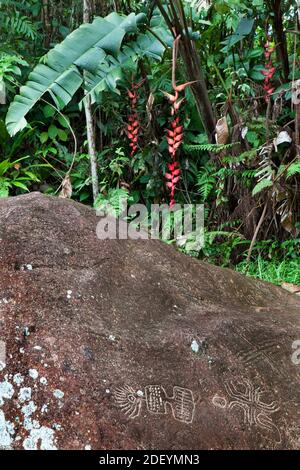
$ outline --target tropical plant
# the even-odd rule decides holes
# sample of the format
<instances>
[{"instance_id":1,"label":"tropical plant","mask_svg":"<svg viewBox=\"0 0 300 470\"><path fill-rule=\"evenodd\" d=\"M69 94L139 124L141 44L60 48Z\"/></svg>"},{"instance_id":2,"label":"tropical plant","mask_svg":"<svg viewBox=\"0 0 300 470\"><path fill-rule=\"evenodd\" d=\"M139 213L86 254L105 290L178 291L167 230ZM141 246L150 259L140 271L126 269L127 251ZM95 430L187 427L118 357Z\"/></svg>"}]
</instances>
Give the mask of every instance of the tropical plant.
<instances>
[{"instance_id":1,"label":"tropical plant","mask_svg":"<svg viewBox=\"0 0 300 470\"><path fill-rule=\"evenodd\" d=\"M145 15L141 14L136 15L132 13L126 17L121 16L116 13L112 13L104 18L97 18L90 24L84 24L70 34L64 41L49 52L30 74L27 82L20 90L20 94L16 96L8 111L6 123L10 135L14 135L26 126L27 122L25 117L32 108L45 94L49 94L58 109L65 107L70 101L76 92L83 84L86 90L92 97L93 101L97 100L98 94L108 89L114 92L118 92L117 85L122 76L122 67L133 67L138 58L145 55L151 57L160 58L165 49L161 42L148 32L143 33L136 38L129 39L125 47L121 48L126 34L131 38L146 21Z\"/></svg>"},{"instance_id":2,"label":"tropical plant","mask_svg":"<svg viewBox=\"0 0 300 470\"><path fill-rule=\"evenodd\" d=\"M126 194L128 203L141 202L145 204L169 202L176 188L176 203L204 203L207 230L205 247L199 253L190 253L187 240L179 240L181 250L218 264L233 266L242 262L253 274L261 276L272 258L285 266L279 277L293 279L287 268L293 265L286 258L285 244L289 243L289 253L298 253L296 242L299 236L300 224L299 186L300 182L299 155L300 94L299 27L295 0L216 0L212 1L192 0L105 0L98 2L87 0L68 0L61 2L30 0L3 0L0 4L0 152L4 171L1 177L1 195L13 195L34 190L71 197L91 205L97 200L113 201L118 194ZM175 84L197 80L177 96L171 74L173 40L180 35ZM178 116L169 117L183 97ZM7 113L7 126L12 137L7 133L3 121ZM20 92L11 102L21 84Z\"/></svg>"}]
</instances>

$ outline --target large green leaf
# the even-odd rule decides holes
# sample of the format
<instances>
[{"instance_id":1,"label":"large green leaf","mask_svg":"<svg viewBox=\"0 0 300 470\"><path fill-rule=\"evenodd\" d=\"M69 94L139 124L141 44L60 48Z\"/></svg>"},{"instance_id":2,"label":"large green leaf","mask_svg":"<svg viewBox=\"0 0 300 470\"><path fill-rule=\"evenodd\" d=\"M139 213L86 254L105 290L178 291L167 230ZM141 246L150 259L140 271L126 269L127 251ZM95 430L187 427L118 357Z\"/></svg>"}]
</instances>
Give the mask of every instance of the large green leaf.
<instances>
[{"instance_id":1,"label":"large green leaf","mask_svg":"<svg viewBox=\"0 0 300 470\"><path fill-rule=\"evenodd\" d=\"M246 17L241 19L234 33L225 39L222 43L226 46L220 50L227 53L231 47L242 40L248 35L250 34L253 28L254 24L254 19L252 18L246 18Z\"/></svg>"},{"instance_id":2,"label":"large green leaf","mask_svg":"<svg viewBox=\"0 0 300 470\"><path fill-rule=\"evenodd\" d=\"M83 83L83 76L82 71L86 70L94 79L100 73L100 82L103 78L102 74L104 69L105 86L114 87L115 82L118 78L118 69L120 65L118 59L123 40L126 33L135 33L138 29L138 25L144 22L145 15L141 14L136 15L132 13L126 17L112 13L104 18L97 18L90 24L84 24L72 33L45 56L44 63L38 64L30 74L27 83L21 87L20 91L9 108L6 120L7 129L12 136L25 127L27 123L25 117L32 107L48 92L59 109L68 104L74 94ZM111 70L111 62L115 56L116 62Z\"/></svg>"},{"instance_id":3,"label":"large green leaf","mask_svg":"<svg viewBox=\"0 0 300 470\"><path fill-rule=\"evenodd\" d=\"M85 76L85 88L92 97L92 102L96 101L98 94L107 89L119 93L117 87L118 83L122 77L123 69L135 69L137 59L146 56L152 59L161 60L165 49L164 44L172 48L173 38L162 25L151 27L151 31L155 32L155 36L149 31L138 35L137 38L129 42L124 45L116 58L109 55L106 56L106 60L98 66L97 71L88 71ZM156 36L160 37L163 43L158 40Z\"/></svg>"}]
</instances>

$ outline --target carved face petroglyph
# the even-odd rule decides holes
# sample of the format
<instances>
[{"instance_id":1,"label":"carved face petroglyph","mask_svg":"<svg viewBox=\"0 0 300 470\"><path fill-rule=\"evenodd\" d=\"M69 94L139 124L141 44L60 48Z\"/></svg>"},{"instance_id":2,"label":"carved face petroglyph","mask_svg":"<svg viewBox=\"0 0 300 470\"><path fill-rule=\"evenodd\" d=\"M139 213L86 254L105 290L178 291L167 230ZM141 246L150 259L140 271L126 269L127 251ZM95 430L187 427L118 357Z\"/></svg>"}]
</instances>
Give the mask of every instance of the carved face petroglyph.
<instances>
[{"instance_id":1,"label":"carved face petroglyph","mask_svg":"<svg viewBox=\"0 0 300 470\"><path fill-rule=\"evenodd\" d=\"M114 395L117 403L122 410L129 418L133 419L139 416L140 414L142 403L142 397L138 396L136 392L132 387L126 385L115 390Z\"/></svg>"}]
</instances>

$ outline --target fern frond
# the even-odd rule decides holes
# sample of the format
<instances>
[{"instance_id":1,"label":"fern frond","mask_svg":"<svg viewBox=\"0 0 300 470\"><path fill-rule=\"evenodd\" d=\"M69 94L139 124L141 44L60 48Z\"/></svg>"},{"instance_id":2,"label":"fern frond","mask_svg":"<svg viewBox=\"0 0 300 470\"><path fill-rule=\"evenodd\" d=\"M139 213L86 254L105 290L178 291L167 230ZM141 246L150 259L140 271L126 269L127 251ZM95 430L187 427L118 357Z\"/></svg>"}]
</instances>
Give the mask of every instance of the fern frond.
<instances>
[{"instance_id":1,"label":"fern frond","mask_svg":"<svg viewBox=\"0 0 300 470\"><path fill-rule=\"evenodd\" d=\"M252 194L254 196L259 193L264 189L268 187L272 187L274 182L268 179L264 179L257 183L256 185L253 189Z\"/></svg>"},{"instance_id":2,"label":"fern frond","mask_svg":"<svg viewBox=\"0 0 300 470\"><path fill-rule=\"evenodd\" d=\"M34 23L32 23L29 17L21 15L18 11L12 16L7 16L5 21L5 25L7 29L11 29L14 34L20 35L28 39L32 40L36 38L37 34L36 27Z\"/></svg>"},{"instance_id":3,"label":"fern frond","mask_svg":"<svg viewBox=\"0 0 300 470\"><path fill-rule=\"evenodd\" d=\"M256 157L257 153L257 151L256 149L252 149L247 151L246 151L237 156L231 156L233 155L225 156L221 160L225 163L239 163L253 158Z\"/></svg>"},{"instance_id":4,"label":"fern frond","mask_svg":"<svg viewBox=\"0 0 300 470\"><path fill-rule=\"evenodd\" d=\"M247 180L248 179L252 179L256 177L256 170L252 169L246 169L242 171L241 176L242 178Z\"/></svg>"},{"instance_id":5,"label":"fern frond","mask_svg":"<svg viewBox=\"0 0 300 470\"><path fill-rule=\"evenodd\" d=\"M198 187L200 195L202 196L204 202L207 201L207 200L216 184L216 178L215 169L209 165L207 165L200 170L197 175L197 181L196 186Z\"/></svg>"},{"instance_id":6,"label":"fern frond","mask_svg":"<svg viewBox=\"0 0 300 470\"><path fill-rule=\"evenodd\" d=\"M216 174L220 179L225 179L227 177L233 176L237 173L235 169L233 168L221 167Z\"/></svg>"},{"instance_id":7,"label":"fern frond","mask_svg":"<svg viewBox=\"0 0 300 470\"><path fill-rule=\"evenodd\" d=\"M132 196L128 192L128 191L122 188L109 188L107 195L101 194L100 193L95 203L95 208L99 210L103 209L109 213L111 213L110 210L114 214L118 215L123 212L124 206L125 201L132 201Z\"/></svg>"},{"instance_id":8,"label":"fern frond","mask_svg":"<svg viewBox=\"0 0 300 470\"><path fill-rule=\"evenodd\" d=\"M289 178L295 175L296 174L300 174L300 161L298 161L290 165L287 171L287 178Z\"/></svg>"},{"instance_id":9,"label":"fern frond","mask_svg":"<svg viewBox=\"0 0 300 470\"><path fill-rule=\"evenodd\" d=\"M207 143L205 144L185 144L184 143L183 148L186 153L191 153L206 152L219 153L225 150L231 149L236 143L227 144L221 145L223 144L213 144Z\"/></svg>"}]
</instances>

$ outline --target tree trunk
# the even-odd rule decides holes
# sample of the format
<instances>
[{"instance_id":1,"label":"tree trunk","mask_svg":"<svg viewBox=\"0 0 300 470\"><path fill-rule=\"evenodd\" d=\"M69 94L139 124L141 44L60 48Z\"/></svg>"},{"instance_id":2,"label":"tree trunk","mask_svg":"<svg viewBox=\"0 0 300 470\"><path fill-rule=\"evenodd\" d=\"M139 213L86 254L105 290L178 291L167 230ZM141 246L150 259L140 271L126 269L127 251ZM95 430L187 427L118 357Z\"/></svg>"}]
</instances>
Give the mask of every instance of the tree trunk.
<instances>
[{"instance_id":1,"label":"tree trunk","mask_svg":"<svg viewBox=\"0 0 300 470\"><path fill-rule=\"evenodd\" d=\"M99 191L99 186L97 168L96 140L95 136L94 123L92 109L91 99L88 94L85 99L85 109L86 123L88 146L88 150L90 158L91 174L92 179L93 197L94 203L98 197ZM83 23L89 23L90 19L90 5L88 0L83 0Z\"/></svg>"},{"instance_id":2,"label":"tree trunk","mask_svg":"<svg viewBox=\"0 0 300 470\"><path fill-rule=\"evenodd\" d=\"M156 3L170 30L174 37L180 34L181 38L180 53L184 62L189 82L190 81L196 81L191 87L195 100L197 108L209 141L209 142L214 142L215 127L215 121L211 103L209 99L208 92L203 73L198 52L192 40L190 39L185 15L182 3L181 1L169 1L168 4L169 7L168 14L160 0L156 0Z\"/></svg>"},{"instance_id":3,"label":"tree trunk","mask_svg":"<svg viewBox=\"0 0 300 470\"><path fill-rule=\"evenodd\" d=\"M49 49L51 40L52 26L51 22L50 9L49 1L47 0L43 0L42 3L42 7L41 11L42 17L43 26L44 34L43 45L45 49Z\"/></svg>"},{"instance_id":4,"label":"tree trunk","mask_svg":"<svg viewBox=\"0 0 300 470\"><path fill-rule=\"evenodd\" d=\"M183 57L188 75L189 81L197 81L191 87L195 100L197 108L207 135L209 141L212 142L214 141L215 129L215 120L204 77L202 69L198 55L196 51L194 50L189 59L184 53ZM192 43L192 50L195 49Z\"/></svg>"},{"instance_id":5,"label":"tree trunk","mask_svg":"<svg viewBox=\"0 0 300 470\"><path fill-rule=\"evenodd\" d=\"M284 80L288 82L289 70L289 64L287 48L287 44L286 35L284 31L283 24L283 17L281 5L281 0L272 0L273 19L273 23L275 39L277 48L276 47L278 58L282 65L283 75Z\"/></svg>"}]
</instances>

